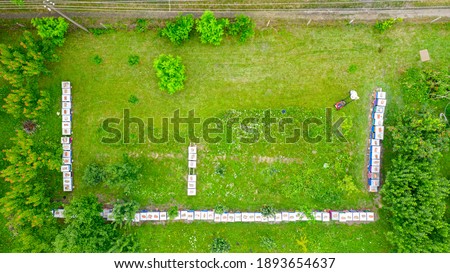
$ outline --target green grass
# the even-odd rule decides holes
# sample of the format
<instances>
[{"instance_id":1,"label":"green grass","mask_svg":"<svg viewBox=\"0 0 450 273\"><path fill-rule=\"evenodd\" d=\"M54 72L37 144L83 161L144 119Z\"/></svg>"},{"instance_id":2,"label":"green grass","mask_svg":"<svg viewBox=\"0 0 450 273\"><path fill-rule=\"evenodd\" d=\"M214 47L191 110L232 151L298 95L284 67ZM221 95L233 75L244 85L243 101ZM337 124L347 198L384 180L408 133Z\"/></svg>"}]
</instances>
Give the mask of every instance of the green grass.
<instances>
[{"instance_id":1,"label":"green grass","mask_svg":"<svg viewBox=\"0 0 450 273\"><path fill-rule=\"evenodd\" d=\"M227 37L220 47L201 45L196 36L181 47L175 47L152 31L140 33L122 31L98 36L87 35L79 31L69 33L66 43L59 53L61 61L50 66L51 75L42 80L42 84L54 94L53 107L44 124L47 133L36 133L36 141L47 136L59 142L59 119L55 114L59 108L60 84L61 80L71 80L73 87L73 108L75 189L73 196L95 192L105 204L119 198L132 198L138 201L141 207L166 209L174 205L186 209L211 209L220 202L233 210L258 210L266 204L285 210L312 209L376 208L372 195L365 190L364 166L370 93L378 85L388 91L389 107L402 107L401 95L396 82L401 71L413 65L419 65L419 50L427 47L432 57L431 65L444 66L450 60L445 48L449 41L447 24L419 25L401 23L381 35L373 32L372 26L339 23L329 26L318 25L305 28L291 21L281 23L275 28L259 29L254 38L244 44ZM109 117L121 117L123 109L131 109L131 116L143 118L154 117L157 125L162 117L169 117L178 108L184 117L193 108L199 118L224 117L233 109L241 117L261 114L266 109L272 109L277 117L291 116L298 123L308 117L325 118L325 108L346 97L350 89L357 90L361 98L339 112L333 111L334 120L343 115L347 118L343 125L343 132L348 141L310 144L302 140L294 144L260 142L253 144L199 143L198 196L186 197L187 145L171 141L165 144L136 144L136 137L131 138L132 144L105 145L100 142L105 133L101 128L101 121ZM231 252L265 252L261 245L262 236L271 237L277 244L276 252L299 252L304 251L295 241L306 235L308 252L390 252L385 236L387 228L383 220L372 224L352 225L313 223L279 224L254 224L251 229L244 223L227 224L197 223L192 224L174 223L159 225L145 224L135 228L139 235L143 252L209 252L209 245L214 237L221 236L232 244ZM120 189L110 190L104 184L93 188L83 184L81 179L85 166L94 161L104 164L118 162L125 152L143 166L139 181L134 187L131 196L126 196ZM181 56L186 67L187 78L184 90L173 95L158 90L156 74L152 67L153 60L161 53ZM55 173L55 199L60 200L63 195L58 177ZM140 55L140 63L134 66L127 64L130 54ZM100 54L104 62L98 64L92 63L92 56ZM342 181L348 175L352 181L348 187L342 187ZM130 95L139 98L139 103L129 103ZM259 162L264 157L274 158L274 162ZM189 241L193 235L197 241L195 249ZM323 134L323 126L313 130ZM219 167L224 170L222 175L215 172ZM187 129L182 127L182 134L187 135ZM275 133L281 138L287 133ZM8 123L6 115L1 121ZM281 157L290 158L284 163Z\"/></svg>"}]
</instances>

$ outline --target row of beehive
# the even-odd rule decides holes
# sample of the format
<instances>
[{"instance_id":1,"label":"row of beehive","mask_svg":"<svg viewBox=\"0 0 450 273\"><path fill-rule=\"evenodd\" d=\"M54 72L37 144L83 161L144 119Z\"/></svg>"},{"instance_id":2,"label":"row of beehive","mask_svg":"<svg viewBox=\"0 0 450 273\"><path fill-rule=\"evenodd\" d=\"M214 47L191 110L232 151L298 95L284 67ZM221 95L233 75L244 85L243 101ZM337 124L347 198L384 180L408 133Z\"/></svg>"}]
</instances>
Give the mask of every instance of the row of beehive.
<instances>
[{"instance_id":1,"label":"row of beehive","mask_svg":"<svg viewBox=\"0 0 450 273\"><path fill-rule=\"evenodd\" d=\"M371 130L370 139L368 174L368 184L370 192L378 192L378 189L381 183L381 174L380 176L381 168L381 159L382 147L381 142L384 138L384 118L385 110L387 102L386 97L386 92L383 92L381 88L377 88L375 92L371 117L372 121L372 126Z\"/></svg>"},{"instance_id":2,"label":"row of beehive","mask_svg":"<svg viewBox=\"0 0 450 273\"><path fill-rule=\"evenodd\" d=\"M348 222L371 222L375 220L375 216L374 212L366 211L329 211L313 212L309 217L307 214L300 212L281 212L269 217L265 217L259 212L237 212L233 213L229 212L220 214L216 213L212 210L204 210L200 211L188 210L186 211L179 211L177 216L172 220L180 220L193 221L198 220L203 221L226 222L283 222L306 221L313 220L327 222L331 221ZM156 211L151 212L147 211L142 211L135 214L133 221L135 222L148 221L168 221L168 216L167 212L162 212ZM104 209L101 213L102 217L109 221L114 221L113 210L111 209ZM64 209L59 209L52 212L56 218L64 218Z\"/></svg>"},{"instance_id":3,"label":"row of beehive","mask_svg":"<svg viewBox=\"0 0 450 273\"><path fill-rule=\"evenodd\" d=\"M62 135L61 142L63 150L61 171L63 174L63 191L73 191L73 184L72 161L72 138L70 137L72 134L72 110L71 83L68 81L63 81L62 84Z\"/></svg>"}]
</instances>

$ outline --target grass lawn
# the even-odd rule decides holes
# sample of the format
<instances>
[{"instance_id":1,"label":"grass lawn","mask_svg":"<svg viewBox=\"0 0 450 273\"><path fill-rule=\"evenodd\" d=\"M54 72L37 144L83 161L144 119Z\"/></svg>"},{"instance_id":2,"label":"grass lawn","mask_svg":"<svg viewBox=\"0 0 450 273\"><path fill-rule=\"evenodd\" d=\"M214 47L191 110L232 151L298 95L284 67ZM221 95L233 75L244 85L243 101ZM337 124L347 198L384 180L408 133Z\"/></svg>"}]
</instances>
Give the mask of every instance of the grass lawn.
<instances>
[{"instance_id":1,"label":"grass lawn","mask_svg":"<svg viewBox=\"0 0 450 273\"><path fill-rule=\"evenodd\" d=\"M272 28L260 28L253 39L244 44L227 37L219 47L201 44L196 36L184 45L176 47L152 31L141 34L123 31L96 37L78 31L69 33L65 45L60 51L61 61L50 66L52 75L43 79L42 84L54 94L54 106L46 123L48 132L57 141L60 130L56 113L59 109L60 81L71 80L73 87L73 109L75 196L95 192L105 204L122 197L136 199L142 208L166 209L174 205L187 209L210 209L220 203L233 210L258 210L267 203L283 210L375 208L374 195L367 192L364 174L370 93L377 85L386 90L390 101L401 108L402 102L396 81L401 72L413 65L419 65L419 50L427 48L431 55L433 66L445 66L450 60L445 48L449 43L448 24L419 25L403 23L381 35L373 32L371 26L339 23L329 26L322 25L303 27L293 21L274 23ZM325 121L325 109L346 96L351 88L357 90L361 98L339 112L333 111L333 120L346 117L341 127L347 142L341 142L334 138L332 142L321 141L313 145L302 139L292 145L281 142L291 131L281 132L273 130L279 141L273 145L263 141L252 144L218 142L214 144L199 142L197 196L189 198L186 193L187 145L171 140L166 144L137 143L136 127L132 129L131 144L101 144L101 138L108 135L101 127L102 120L109 117L121 118L123 109L130 109L132 116L144 119L151 117L156 121L156 130L160 130L160 119L171 116L177 108L183 117L194 108L197 118L220 117L225 120L231 116L261 116L264 110L271 109L276 117L292 117L299 128L304 119L314 117ZM143 252L208 252L213 237L222 236L231 243L233 252L304 252L389 252L389 246L384 237L388 226L381 220L371 224L349 225L317 223L255 224L251 230L245 223L225 224L197 223L192 224L172 223L165 225L145 224L136 228ZM122 190L112 190L103 185L92 187L83 184L81 177L87 164L95 161L102 164L120 161L124 153L143 166L139 180L127 197ZM184 90L173 95L158 90L156 74L152 67L153 60L162 53L182 56L187 78ZM271 237L277 246L267 250L261 246L261 237ZM141 61L136 67L127 64L128 55L138 55ZM324 126L313 126L312 135L324 135ZM62 181L56 178L55 187L60 187L55 199L61 198ZM297 242L301 237L307 240L307 249L303 249ZM93 59L96 54L104 60L101 64L95 64ZM132 94L140 100L134 105L128 101ZM242 129L236 128L235 134L245 134ZM182 127L181 134L187 135L187 128Z\"/></svg>"}]
</instances>

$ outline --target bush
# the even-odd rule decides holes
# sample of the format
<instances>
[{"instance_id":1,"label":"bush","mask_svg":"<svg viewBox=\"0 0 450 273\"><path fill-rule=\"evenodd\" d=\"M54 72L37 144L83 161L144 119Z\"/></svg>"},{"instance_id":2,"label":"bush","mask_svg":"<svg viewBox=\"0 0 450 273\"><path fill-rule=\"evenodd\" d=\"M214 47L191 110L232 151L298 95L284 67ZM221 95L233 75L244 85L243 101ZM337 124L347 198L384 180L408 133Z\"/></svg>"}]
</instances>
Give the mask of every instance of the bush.
<instances>
[{"instance_id":1,"label":"bush","mask_svg":"<svg viewBox=\"0 0 450 273\"><path fill-rule=\"evenodd\" d=\"M117 31L113 28L93 28L88 30L95 36L99 36L104 34L108 34L116 32Z\"/></svg>"},{"instance_id":2,"label":"bush","mask_svg":"<svg viewBox=\"0 0 450 273\"><path fill-rule=\"evenodd\" d=\"M177 206L174 206L170 207L167 213L168 215L168 217L170 220L176 218L178 215L178 208Z\"/></svg>"},{"instance_id":3,"label":"bush","mask_svg":"<svg viewBox=\"0 0 450 273\"><path fill-rule=\"evenodd\" d=\"M138 33L142 33L146 31L147 31L149 24L150 24L148 20L144 19L137 19L136 24L135 32L136 31Z\"/></svg>"},{"instance_id":4,"label":"bush","mask_svg":"<svg viewBox=\"0 0 450 273\"><path fill-rule=\"evenodd\" d=\"M130 66L137 65L139 63L139 59L140 59L138 55L130 55L128 58L128 63Z\"/></svg>"},{"instance_id":5,"label":"bush","mask_svg":"<svg viewBox=\"0 0 450 273\"><path fill-rule=\"evenodd\" d=\"M105 179L105 171L102 166L96 163L90 163L85 169L84 174L82 178L83 182L87 184L88 185L94 186L104 181Z\"/></svg>"},{"instance_id":6,"label":"bush","mask_svg":"<svg viewBox=\"0 0 450 273\"><path fill-rule=\"evenodd\" d=\"M102 63L103 61L103 60L99 55L95 55L92 60L94 63L98 65Z\"/></svg>"},{"instance_id":7,"label":"bush","mask_svg":"<svg viewBox=\"0 0 450 273\"><path fill-rule=\"evenodd\" d=\"M212 244L211 251L213 253L224 253L229 252L230 248L231 248L230 245L225 239L221 238L215 238Z\"/></svg>"},{"instance_id":8,"label":"bush","mask_svg":"<svg viewBox=\"0 0 450 273\"><path fill-rule=\"evenodd\" d=\"M375 25L374 26L375 30L381 33L382 33L391 28L394 24L398 22L402 22L404 20L401 18L392 18L385 20L381 21L377 21Z\"/></svg>"},{"instance_id":9,"label":"bush","mask_svg":"<svg viewBox=\"0 0 450 273\"><path fill-rule=\"evenodd\" d=\"M217 46L221 43L224 33L225 28L229 23L228 19L223 19L217 20L215 17L213 12L209 11L205 11L201 17L201 18L196 20L196 30L200 35L200 39L202 43L209 43Z\"/></svg>"},{"instance_id":10,"label":"bush","mask_svg":"<svg viewBox=\"0 0 450 273\"><path fill-rule=\"evenodd\" d=\"M275 215L277 212L277 210L272 206L266 205L262 207L261 212L264 217L266 217L275 216Z\"/></svg>"},{"instance_id":11,"label":"bush","mask_svg":"<svg viewBox=\"0 0 450 273\"><path fill-rule=\"evenodd\" d=\"M255 29L255 24L251 18L247 16L243 15L240 15L235 18L234 22L231 23L228 28L228 33L233 36L239 36L239 40L240 42L244 42L255 34L254 27Z\"/></svg>"},{"instance_id":12,"label":"bush","mask_svg":"<svg viewBox=\"0 0 450 273\"><path fill-rule=\"evenodd\" d=\"M357 66L354 64L353 64L349 66L348 71L349 73L353 73L357 71Z\"/></svg>"},{"instance_id":13,"label":"bush","mask_svg":"<svg viewBox=\"0 0 450 273\"><path fill-rule=\"evenodd\" d=\"M214 211L215 213L220 214L221 214L227 211L228 209L227 207L221 204L219 204L215 206Z\"/></svg>"},{"instance_id":14,"label":"bush","mask_svg":"<svg viewBox=\"0 0 450 273\"><path fill-rule=\"evenodd\" d=\"M162 91L166 91L170 94L174 94L174 93L183 89L184 87L184 82L186 78L185 73L185 68L181 61L181 57L177 56L176 58L171 55L166 55L162 54L155 60L153 65L156 71L156 74L159 79L159 86Z\"/></svg>"},{"instance_id":15,"label":"bush","mask_svg":"<svg viewBox=\"0 0 450 273\"><path fill-rule=\"evenodd\" d=\"M442 177L440 167L443 152L448 149L449 133L444 124L433 114L426 112L403 111L400 115L396 115L393 127L389 127L392 143L393 158L392 163L388 170L386 180L381 191L383 199L383 208L387 213L387 219L393 230L387 234L389 241L394 245L396 252L450 252L450 227L445 217L446 201L450 192L448 180Z\"/></svg>"},{"instance_id":16,"label":"bush","mask_svg":"<svg viewBox=\"0 0 450 273\"><path fill-rule=\"evenodd\" d=\"M135 201L133 200L128 202L120 201L116 202L114 206L113 211L114 223L119 225L121 228L125 223L125 225L130 226L134 219L135 214L138 210L138 208L139 204Z\"/></svg>"},{"instance_id":17,"label":"bush","mask_svg":"<svg viewBox=\"0 0 450 273\"><path fill-rule=\"evenodd\" d=\"M132 95L130 96L128 101L133 104L137 104L139 101L139 99L134 95Z\"/></svg>"},{"instance_id":18,"label":"bush","mask_svg":"<svg viewBox=\"0 0 450 273\"><path fill-rule=\"evenodd\" d=\"M68 29L69 25L64 18L60 17L56 18L52 17L44 17L42 18L35 18L31 20L32 25L37 29L39 35L43 41L47 41L54 45L59 46L63 46L65 39L64 37Z\"/></svg>"},{"instance_id":19,"label":"bush","mask_svg":"<svg viewBox=\"0 0 450 273\"><path fill-rule=\"evenodd\" d=\"M183 42L189 39L189 36L193 28L194 24L194 19L192 15L181 16L181 15L176 18L174 22L168 22L165 28L160 30L160 35L169 39L173 44L179 45Z\"/></svg>"}]
</instances>

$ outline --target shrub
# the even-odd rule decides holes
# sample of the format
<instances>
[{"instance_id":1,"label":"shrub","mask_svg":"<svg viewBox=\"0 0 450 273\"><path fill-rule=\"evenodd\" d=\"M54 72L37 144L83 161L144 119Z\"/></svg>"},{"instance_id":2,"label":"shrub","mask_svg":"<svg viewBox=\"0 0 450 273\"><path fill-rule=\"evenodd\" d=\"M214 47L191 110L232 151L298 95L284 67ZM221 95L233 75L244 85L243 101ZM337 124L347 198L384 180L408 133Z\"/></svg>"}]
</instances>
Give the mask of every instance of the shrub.
<instances>
[{"instance_id":1,"label":"shrub","mask_svg":"<svg viewBox=\"0 0 450 273\"><path fill-rule=\"evenodd\" d=\"M69 25L64 18L60 17L56 18L52 17L45 17L43 18L35 18L31 20L32 25L37 29L39 36L44 40L42 41L47 41L57 46L62 46L65 40L64 37L68 29Z\"/></svg>"},{"instance_id":2,"label":"shrub","mask_svg":"<svg viewBox=\"0 0 450 273\"><path fill-rule=\"evenodd\" d=\"M136 24L136 26L135 31L139 33L141 33L145 32L148 28L149 24L150 24L148 20L144 19L137 19Z\"/></svg>"},{"instance_id":3,"label":"shrub","mask_svg":"<svg viewBox=\"0 0 450 273\"><path fill-rule=\"evenodd\" d=\"M243 15L240 15L235 18L234 22L230 23L229 27L228 28L228 33L233 36L239 36L239 40L240 42L244 42L255 34L254 27L255 29L255 24L251 18L247 16Z\"/></svg>"},{"instance_id":4,"label":"shrub","mask_svg":"<svg viewBox=\"0 0 450 273\"><path fill-rule=\"evenodd\" d=\"M273 239L269 237L265 236L263 236L262 238L261 236L261 241L260 243L261 247L270 251L275 250L277 246L277 245Z\"/></svg>"},{"instance_id":5,"label":"shrub","mask_svg":"<svg viewBox=\"0 0 450 273\"><path fill-rule=\"evenodd\" d=\"M212 254L213 253L224 253L229 252L230 248L231 248L230 245L225 239L221 238L215 238L213 241L211 249Z\"/></svg>"},{"instance_id":6,"label":"shrub","mask_svg":"<svg viewBox=\"0 0 450 273\"><path fill-rule=\"evenodd\" d=\"M374 26L375 30L381 33L382 33L391 28L394 24L398 22L402 22L403 19L401 18L392 18L385 20L381 21L377 21L375 25Z\"/></svg>"},{"instance_id":7,"label":"shrub","mask_svg":"<svg viewBox=\"0 0 450 273\"><path fill-rule=\"evenodd\" d=\"M93 28L88 30L95 36L99 36L104 34L108 34L116 32L117 31L113 28Z\"/></svg>"},{"instance_id":8,"label":"shrub","mask_svg":"<svg viewBox=\"0 0 450 273\"><path fill-rule=\"evenodd\" d=\"M87 184L88 185L94 186L104 181L105 179L105 171L102 166L96 163L90 163L85 169L84 174L82 178L83 182Z\"/></svg>"},{"instance_id":9,"label":"shrub","mask_svg":"<svg viewBox=\"0 0 450 273\"><path fill-rule=\"evenodd\" d=\"M192 15L181 16L181 15L176 18L174 22L167 22L166 27L160 30L160 35L169 39L173 44L179 45L183 42L189 39L189 36L193 28L194 24L194 19Z\"/></svg>"},{"instance_id":10,"label":"shrub","mask_svg":"<svg viewBox=\"0 0 450 273\"><path fill-rule=\"evenodd\" d=\"M220 214L221 214L227 211L228 209L227 207L221 204L219 204L215 206L214 211L215 213Z\"/></svg>"},{"instance_id":11,"label":"shrub","mask_svg":"<svg viewBox=\"0 0 450 273\"><path fill-rule=\"evenodd\" d=\"M99 55L95 55L92 60L94 63L98 65L102 63L103 61L103 60Z\"/></svg>"},{"instance_id":12,"label":"shrub","mask_svg":"<svg viewBox=\"0 0 450 273\"><path fill-rule=\"evenodd\" d=\"M139 100L135 95L131 95L128 100L129 102L133 104L137 104L139 101Z\"/></svg>"},{"instance_id":13,"label":"shrub","mask_svg":"<svg viewBox=\"0 0 450 273\"><path fill-rule=\"evenodd\" d=\"M418 68L410 68L403 74L400 80L401 85L403 94L405 99L408 103L415 102L424 102L430 99L444 99L450 97L450 77L448 72L431 70L432 69L425 70L421 70Z\"/></svg>"},{"instance_id":14,"label":"shrub","mask_svg":"<svg viewBox=\"0 0 450 273\"><path fill-rule=\"evenodd\" d=\"M137 65L139 63L139 59L140 59L138 55L130 55L128 58L128 63L130 66Z\"/></svg>"},{"instance_id":15,"label":"shrub","mask_svg":"<svg viewBox=\"0 0 450 273\"><path fill-rule=\"evenodd\" d=\"M443 152L448 149L449 133L444 124L433 114L426 112L415 112L408 110L395 116L394 126L389 127L392 143L393 159L388 171L385 183L381 191L383 199L383 207L386 211L388 220L393 230L387 234L389 241L394 245L396 252L450 252L450 228L445 216L446 200L450 191L448 181L441 174L440 166Z\"/></svg>"},{"instance_id":16,"label":"shrub","mask_svg":"<svg viewBox=\"0 0 450 273\"><path fill-rule=\"evenodd\" d=\"M274 215L278 212L277 211L274 207L269 205L266 205L262 207L261 210L262 215L265 217L276 216Z\"/></svg>"},{"instance_id":17,"label":"shrub","mask_svg":"<svg viewBox=\"0 0 450 273\"><path fill-rule=\"evenodd\" d=\"M349 73L353 73L357 71L357 66L354 64L353 64L349 66L348 71Z\"/></svg>"},{"instance_id":18,"label":"shrub","mask_svg":"<svg viewBox=\"0 0 450 273\"><path fill-rule=\"evenodd\" d=\"M161 90L166 91L170 94L174 94L174 93L183 89L184 87L184 82L186 78L185 73L185 68L181 61L181 57L177 56L176 58L171 55L166 55L162 54L155 60L153 65L156 71L156 74L159 79L159 86Z\"/></svg>"},{"instance_id":19,"label":"shrub","mask_svg":"<svg viewBox=\"0 0 450 273\"><path fill-rule=\"evenodd\" d=\"M168 213L167 211L168 217L169 219L173 219L178 216L178 208L177 206L173 206L169 208Z\"/></svg>"},{"instance_id":20,"label":"shrub","mask_svg":"<svg viewBox=\"0 0 450 273\"><path fill-rule=\"evenodd\" d=\"M114 223L118 224L121 228L124 224L128 226L133 222L135 214L138 210L138 206L139 204L135 201L133 200L128 202L120 201L116 202L114 206L113 211Z\"/></svg>"},{"instance_id":21,"label":"shrub","mask_svg":"<svg viewBox=\"0 0 450 273\"><path fill-rule=\"evenodd\" d=\"M228 19L223 19L217 20L215 17L213 12L209 11L205 11L201 17L201 18L196 20L196 30L200 35L200 39L202 43L209 43L217 46L221 43L224 33L225 28L229 23Z\"/></svg>"}]
</instances>

